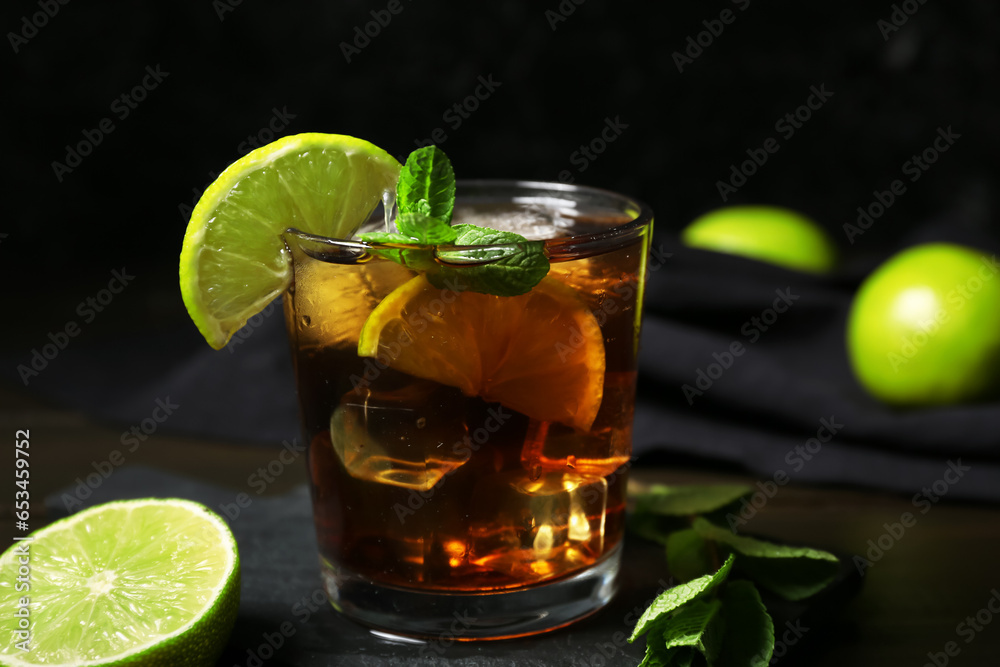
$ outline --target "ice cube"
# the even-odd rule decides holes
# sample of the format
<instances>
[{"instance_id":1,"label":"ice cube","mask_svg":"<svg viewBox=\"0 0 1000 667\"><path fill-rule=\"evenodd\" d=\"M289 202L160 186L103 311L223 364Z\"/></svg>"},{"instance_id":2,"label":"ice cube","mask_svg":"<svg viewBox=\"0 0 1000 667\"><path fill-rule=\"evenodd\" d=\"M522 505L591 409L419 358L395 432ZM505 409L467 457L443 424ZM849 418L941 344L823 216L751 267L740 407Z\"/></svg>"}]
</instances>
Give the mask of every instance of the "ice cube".
<instances>
[{"instance_id":1,"label":"ice cube","mask_svg":"<svg viewBox=\"0 0 1000 667\"><path fill-rule=\"evenodd\" d=\"M463 414L460 392L425 381L419 381L395 390L374 390L362 387L345 395L330 418L330 434L333 448L351 476L359 479L421 491L428 491L443 478L464 464L469 458L469 450L462 445L468 430L463 419L456 416Z\"/></svg>"},{"instance_id":2,"label":"ice cube","mask_svg":"<svg viewBox=\"0 0 1000 667\"><path fill-rule=\"evenodd\" d=\"M542 240L569 235L568 226L573 222L560 216L557 210L535 203L513 203L500 205L456 205L453 217L456 224L468 224L516 233L529 240Z\"/></svg>"},{"instance_id":3,"label":"ice cube","mask_svg":"<svg viewBox=\"0 0 1000 667\"><path fill-rule=\"evenodd\" d=\"M595 560L603 551L608 485L603 477L570 473L547 473L535 476L526 471L509 471L489 476L481 481L471 502L470 547L470 562L514 577L545 578L557 575Z\"/></svg>"},{"instance_id":4,"label":"ice cube","mask_svg":"<svg viewBox=\"0 0 1000 667\"><path fill-rule=\"evenodd\" d=\"M534 421L530 422L521 455L521 464L527 471L561 472L573 472L590 475L609 476L629 461L631 453L632 417L634 408L635 372L607 372L605 381L603 402L590 431L584 432L559 423Z\"/></svg>"}]
</instances>

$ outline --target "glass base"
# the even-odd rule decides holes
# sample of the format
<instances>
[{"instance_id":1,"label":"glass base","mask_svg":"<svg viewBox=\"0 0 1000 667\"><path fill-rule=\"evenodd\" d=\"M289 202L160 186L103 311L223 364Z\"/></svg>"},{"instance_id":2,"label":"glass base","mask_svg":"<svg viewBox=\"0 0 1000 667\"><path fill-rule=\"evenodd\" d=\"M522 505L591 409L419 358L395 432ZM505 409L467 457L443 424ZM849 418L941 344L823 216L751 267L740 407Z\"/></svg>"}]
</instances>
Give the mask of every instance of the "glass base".
<instances>
[{"instance_id":1,"label":"glass base","mask_svg":"<svg viewBox=\"0 0 1000 667\"><path fill-rule=\"evenodd\" d=\"M475 594L420 591L380 584L343 568L335 569L325 562L321 565L324 584L329 598L335 609L352 619L375 629L382 636L426 639L431 650L459 641L504 639L547 632L562 627L593 613L610 601L616 591L622 548L621 543L589 569L567 578L522 589Z\"/></svg>"}]
</instances>

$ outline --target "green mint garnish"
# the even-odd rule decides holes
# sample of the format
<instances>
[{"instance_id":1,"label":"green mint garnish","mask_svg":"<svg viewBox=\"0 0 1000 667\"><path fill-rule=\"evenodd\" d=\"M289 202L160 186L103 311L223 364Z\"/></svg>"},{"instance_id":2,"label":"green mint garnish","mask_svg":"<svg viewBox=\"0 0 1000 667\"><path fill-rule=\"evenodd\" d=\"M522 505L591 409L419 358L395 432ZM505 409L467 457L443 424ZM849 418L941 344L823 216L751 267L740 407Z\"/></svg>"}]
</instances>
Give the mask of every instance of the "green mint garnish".
<instances>
[{"instance_id":1,"label":"green mint garnish","mask_svg":"<svg viewBox=\"0 0 1000 667\"><path fill-rule=\"evenodd\" d=\"M435 286L502 296L512 296L529 292L547 273L550 267L541 241L528 241L518 234L465 224L451 226L455 197L455 178L453 168L445 153L434 145L412 151L401 172L397 188L398 213L395 222L399 233L377 232L360 234L361 241L387 247L372 248L374 254L419 271L423 271ZM437 246L437 259L432 249L393 248L392 244Z\"/></svg>"},{"instance_id":2,"label":"green mint garnish","mask_svg":"<svg viewBox=\"0 0 1000 667\"><path fill-rule=\"evenodd\" d=\"M753 491L751 487L740 485L656 486L629 493L635 502L635 511L629 515L629 529L647 539L665 544L673 533L690 527L690 516L702 514L713 520L723 521L727 510L739 511L738 502Z\"/></svg>"},{"instance_id":3,"label":"green mint garnish","mask_svg":"<svg viewBox=\"0 0 1000 667\"><path fill-rule=\"evenodd\" d=\"M374 243L382 243L386 244L393 243L407 244L412 243L412 239L408 235L386 232L372 232L361 235L365 242Z\"/></svg>"},{"instance_id":4,"label":"green mint garnish","mask_svg":"<svg viewBox=\"0 0 1000 667\"><path fill-rule=\"evenodd\" d=\"M664 540L666 551L668 567L673 576L681 580L688 580L699 576L703 573L711 571L712 553L707 541L692 528L688 528L669 533Z\"/></svg>"},{"instance_id":5,"label":"green mint garnish","mask_svg":"<svg viewBox=\"0 0 1000 667\"><path fill-rule=\"evenodd\" d=\"M433 256L433 249L429 247L423 248L402 248L392 247L392 244L412 245L414 241L411 237L402 234L383 232L373 232L360 235L365 242L380 244L379 248L373 249L373 253L379 256L418 271L435 271L437 266Z\"/></svg>"},{"instance_id":6,"label":"green mint garnish","mask_svg":"<svg viewBox=\"0 0 1000 667\"><path fill-rule=\"evenodd\" d=\"M529 292L549 271L549 262L544 253L544 244L539 241L528 241L518 234L466 224L454 226L458 233L455 243L456 250L439 250L438 259L444 262L439 272L428 276L432 283L439 287L444 286L446 281L472 291L500 296L513 296Z\"/></svg>"},{"instance_id":7,"label":"green mint garnish","mask_svg":"<svg viewBox=\"0 0 1000 667\"><path fill-rule=\"evenodd\" d=\"M775 544L753 538L733 534L729 529L714 525L702 518L693 521L693 529L704 539L714 541L742 556L739 561L738 569L763 587L786 599L799 600L817 593L833 581L839 569L838 558L828 552L816 549Z\"/></svg>"},{"instance_id":8,"label":"green mint garnish","mask_svg":"<svg viewBox=\"0 0 1000 667\"><path fill-rule=\"evenodd\" d=\"M730 557L715 573L707 574L686 583L677 585L661 593L651 604L640 618L629 640L631 642L651 629L660 625L662 621L666 620L667 616L687 603L704 597L720 584L725 581L731 569L734 557Z\"/></svg>"},{"instance_id":9,"label":"green mint garnish","mask_svg":"<svg viewBox=\"0 0 1000 667\"><path fill-rule=\"evenodd\" d=\"M451 219L455 200L455 175L449 159L441 149L433 145L418 149L410 153L402 170L397 187L397 202L400 212L416 212L449 223Z\"/></svg>"},{"instance_id":10,"label":"green mint garnish","mask_svg":"<svg viewBox=\"0 0 1000 667\"><path fill-rule=\"evenodd\" d=\"M730 581L721 591L719 597L722 604L725 632L720 651L714 664L721 666L732 665L768 665L772 657L775 641L775 636L773 622L765 607L757 590L752 582L743 580Z\"/></svg>"},{"instance_id":11,"label":"green mint garnish","mask_svg":"<svg viewBox=\"0 0 1000 667\"><path fill-rule=\"evenodd\" d=\"M654 486L635 495L637 512L671 516L687 516L706 513L728 505L753 491L751 487L744 485L669 486Z\"/></svg>"},{"instance_id":12,"label":"green mint garnish","mask_svg":"<svg viewBox=\"0 0 1000 667\"><path fill-rule=\"evenodd\" d=\"M445 221L419 212L402 212L397 215L396 225L400 232L407 237L410 244L414 241L424 244L444 244L453 243L459 233Z\"/></svg>"},{"instance_id":13,"label":"green mint garnish","mask_svg":"<svg viewBox=\"0 0 1000 667\"><path fill-rule=\"evenodd\" d=\"M665 545L670 574L684 582L662 593L640 618L629 642L646 633L647 649L642 666L706 665L721 667L769 663L775 644L773 624L758 591L758 586L788 600L800 600L820 592L832 582L840 568L837 557L817 549L776 544L737 534L714 522L725 523L724 513L753 492L751 487L717 485L704 487L677 487L655 486L634 493L635 509L629 525L643 536Z\"/></svg>"},{"instance_id":14,"label":"green mint garnish","mask_svg":"<svg viewBox=\"0 0 1000 667\"><path fill-rule=\"evenodd\" d=\"M672 618L669 626L665 627L663 635L666 649L678 647L691 647L704 655L710 664L718 654L722 635L722 604L718 598L702 599L683 605Z\"/></svg>"}]
</instances>

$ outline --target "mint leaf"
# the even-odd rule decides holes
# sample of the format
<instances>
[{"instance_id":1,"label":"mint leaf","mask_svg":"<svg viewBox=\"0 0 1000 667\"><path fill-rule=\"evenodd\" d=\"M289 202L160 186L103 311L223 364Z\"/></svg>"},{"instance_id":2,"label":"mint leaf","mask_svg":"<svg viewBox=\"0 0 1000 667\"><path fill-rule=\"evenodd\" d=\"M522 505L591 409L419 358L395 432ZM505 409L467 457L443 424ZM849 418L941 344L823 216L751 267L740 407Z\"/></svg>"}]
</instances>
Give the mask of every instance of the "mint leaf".
<instances>
[{"instance_id":1,"label":"mint leaf","mask_svg":"<svg viewBox=\"0 0 1000 667\"><path fill-rule=\"evenodd\" d=\"M645 656L638 667L671 667L674 663L674 656L676 652L667 649L663 641L652 641L652 639L647 643Z\"/></svg>"},{"instance_id":2,"label":"mint leaf","mask_svg":"<svg viewBox=\"0 0 1000 667\"><path fill-rule=\"evenodd\" d=\"M707 542L694 530L690 528L673 532L666 537L666 551L669 571L677 580L688 581L711 572L711 558Z\"/></svg>"},{"instance_id":3,"label":"mint leaf","mask_svg":"<svg viewBox=\"0 0 1000 667\"><path fill-rule=\"evenodd\" d=\"M825 551L809 548L780 545L744 536L735 535L727 529L712 524L699 517L691 526L702 538L715 541L728 546L741 555L737 563L737 568L762 586L789 600L800 600L815 594L827 586L836 576L839 570L839 562L836 556Z\"/></svg>"},{"instance_id":4,"label":"mint leaf","mask_svg":"<svg viewBox=\"0 0 1000 667\"><path fill-rule=\"evenodd\" d=\"M455 175L450 161L443 151L436 146L428 146L417 149L410 153L401 172L397 187L397 203L400 213L417 213L438 219L446 224L451 222L455 197Z\"/></svg>"},{"instance_id":5,"label":"mint leaf","mask_svg":"<svg viewBox=\"0 0 1000 667\"><path fill-rule=\"evenodd\" d=\"M425 214L421 212L400 212L395 221L397 229L403 234L409 237L414 242L424 244L446 244L453 243L458 235L458 231L442 220Z\"/></svg>"},{"instance_id":6,"label":"mint leaf","mask_svg":"<svg viewBox=\"0 0 1000 667\"><path fill-rule=\"evenodd\" d=\"M546 275L549 269L549 262L544 252L544 244L540 241L528 241L518 234L461 223L452 228L459 232L455 241L456 249L438 248L437 259L444 263L436 274L428 274L428 278L436 287L443 288L446 282L461 289L500 296L514 296L528 292ZM487 246L483 247L464 247L460 246Z\"/></svg>"},{"instance_id":7,"label":"mint leaf","mask_svg":"<svg viewBox=\"0 0 1000 667\"><path fill-rule=\"evenodd\" d=\"M382 232L371 232L360 235L361 240L368 244L375 244L368 249L373 255L387 259L417 271L434 271L438 267L434 259L434 251L432 247L412 247L414 240L401 234ZM393 247L393 244L400 244L410 246L405 248Z\"/></svg>"},{"instance_id":8,"label":"mint leaf","mask_svg":"<svg viewBox=\"0 0 1000 667\"><path fill-rule=\"evenodd\" d=\"M734 534L726 528L714 525L702 518L697 518L691 525L702 537L731 545L738 551L744 555L764 558L807 558L830 562L834 564L838 563L837 557L827 551L803 547L794 547L776 544L744 536Z\"/></svg>"},{"instance_id":9,"label":"mint leaf","mask_svg":"<svg viewBox=\"0 0 1000 667\"><path fill-rule=\"evenodd\" d=\"M362 241L368 243L390 243L409 244L413 242L409 236L402 234L386 232L369 232L358 235Z\"/></svg>"},{"instance_id":10,"label":"mint leaf","mask_svg":"<svg viewBox=\"0 0 1000 667\"><path fill-rule=\"evenodd\" d=\"M709 517L714 518L735 506L736 502L753 491L751 487L740 485L678 486L653 485L634 491L630 488L629 495L635 502L634 511L628 516L628 529L646 539L666 545L671 534L690 527L690 520L694 515L707 513Z\"/></svg>"},{"instance_id":11,"label":"mint leaf","mask_svg":"<svg viewBox=\"0 0 1000 667\"><path fill-rule=\"evenodd\" d=\"M712 664L718 667L746 667L750 665L767 665L771 659L774 646L774 629L773 622L766 610L758 592L752 583L747 581L731 581L722 588L719 597L722 604L725 628L718 657Z\"/></svg>"},{"instance_id":12,"label":"mint leaf","mask_svg":"<svg viewBox=\"0 0 1000 667\"><path fill-rule=\"evenodd\" d=\"M409 244L413 241L407 236L400 234L385 232L371 232L358 235L363 242L371 244ZM405 257L408 251L398 248L380 248L374 247L369 250L373 255L387 259L403 265L406 264Z\"/></svg>"},{"instance_id":13,"label":"mint leaf","mask_svg":"<svg viewBox=\"0 0 1000 667\"><path fill-rule=\"evenodd\" d=\"M794 601L802 600L818 593L827 587L836 577L838 568L829 562L803 558L787 559L741 558L739 568L741 572L764 588L783 598Z\"/></svg>"},{"instance_id":14,"label":"mint leaf","mask_svg":"<svg viewBox=\"0 0 1000 667\"><path fill-rule=\"evenodd\" d=\"M662 641L647 643L645 657L638 667L691 667L705 664L704 660L699 661L700 654L691 647L677 647L668 649L664 646Z\"/></svg>"},{"instance_id":15,"label":"mint leaf","mask_svg":"<svg viewBox=\"0 0 1000 667\"><path fill-rule=\"evenodd\" d=\"M663 636L667 649L685 646L694 648L704 655L710 665L719 651L722 634L722 619L720 613L722 606L720 600L714 599L696 601L684 606L665 623L663 630Z\"/></svg>"},{"instance_id":16,"label":"mint leaf","mask_svg":"<svg viewBox=\"0 0 1000 667\"><path fill-rule=\"evenodd\" d=\"M687 516L707 513L725 506L752 492L753 488L743 485L668 486L662 485L654 485L636 495L636 511L671 516Z\"/></svg>"},{"instance_id":17,"label":"mint leaf","mask_svg":"<svg viewBox=\"0 0 1000 667\"><path fill-rule=\"evenodd\" d=\"M709 592L725 580L731 570L733 562L733 556L731 555L716 573L707 575L669 589L656 598L645 611L637 623L634 631L628 641L631 642L655 626L661 627L668 617L669 613Z\"/></svg>"}]
</instances>

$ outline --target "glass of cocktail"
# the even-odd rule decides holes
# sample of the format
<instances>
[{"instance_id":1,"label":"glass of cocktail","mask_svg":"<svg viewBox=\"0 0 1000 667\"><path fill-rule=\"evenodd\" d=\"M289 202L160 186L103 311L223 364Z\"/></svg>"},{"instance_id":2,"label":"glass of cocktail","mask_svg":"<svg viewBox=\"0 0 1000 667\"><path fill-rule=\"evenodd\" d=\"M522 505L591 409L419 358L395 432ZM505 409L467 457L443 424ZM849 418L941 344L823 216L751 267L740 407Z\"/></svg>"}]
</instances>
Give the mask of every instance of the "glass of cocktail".
<instances>
[{"instance_id":1,"label":"glass of cocktail","mask_svg":"<svg viewBox=\"0 0 1000 667\"><path fill-rule=\"evenodd\" d=\"M471 640L521 636L558 628L597 610L613 596L621 554L643 290L653 214L640 202L605 190L555 183L473 180L456 185L450 162L435 146L414 151L403 166L385 151L365 141L341 135L309 133L281 138L230 165L204 193L192 213L180 258L180 287L188 312L211 347L222 348L251 317L282 293L295 366L323 581L333 606L351 618L391 634Z\"/></svg>"},{"instance_id":2,"label":"glass of cocktail","mask_svg":"<svg viewBox=\"0 0 1000 667\"><path fill-rule=\"evenodd\" d=\"M621 554L644 276L652 222L650 209L632 199L598 189L553 183L475 181L459 182L453 222L516 232L541 249L551 264L546 277L524 294L502 296L472 291L468 278L488 272L491 264L519 253L525 244L478 246L381 245L325 238L289 229L283 236L293 256L294 280L283 301L296 371L323 579L332 603L341 612L373 627L406 635L431 636L446 632L458 639L498 638L531 634L559 627L598 609L612 597ZM391 252L410 252L425 258L406 266L385 257ZM361 231L383 228L381 211Z\"/></svg>"}]
</instances>

